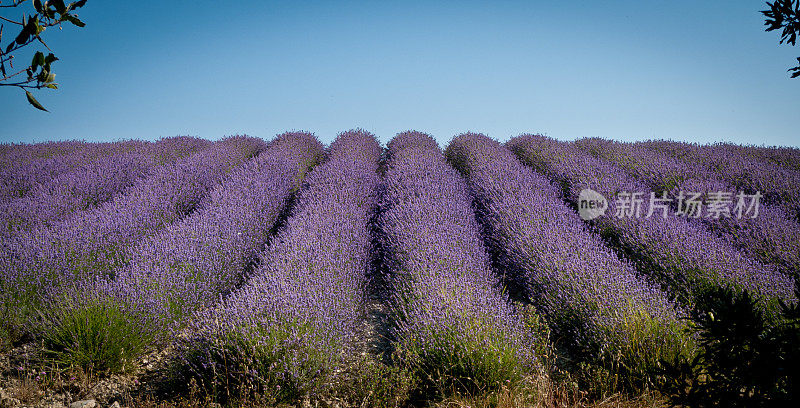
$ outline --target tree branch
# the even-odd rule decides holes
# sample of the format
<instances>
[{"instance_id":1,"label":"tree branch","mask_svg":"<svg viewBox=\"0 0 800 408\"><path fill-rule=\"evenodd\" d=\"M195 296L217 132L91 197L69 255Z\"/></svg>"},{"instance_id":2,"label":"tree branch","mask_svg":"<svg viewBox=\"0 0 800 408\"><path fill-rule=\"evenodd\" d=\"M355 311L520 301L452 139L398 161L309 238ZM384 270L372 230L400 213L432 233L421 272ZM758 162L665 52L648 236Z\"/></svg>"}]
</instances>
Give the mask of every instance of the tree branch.
<instances>
[{"instance_id":1,"label":"tree branch","mask_svg":"<svg viewBox=\"0 0 800 408\"><path fill-rule=\"evenodd\" d=\"M17 1L12 2L12 4L8 5L4 5L0 4L0 8L9 8L16 7L20 5L26 1L24 0L21 0ZM0 3L2 3L1 1Z\"/></svg>"},{"instance_id":2,"label":"tree branch","mask_svg":"<svg viewBox=\"0 0 800 408\"><path fill-rule=\"evenodd\" d=\"M26 68L19 71L13 74L6 76L4 76L1 80L0 78L0 82L9 79L26 71L28 69L26 66ZM4 84L0 83L0 85L7 85L9 84Z\"/></svg>"},{"instance_id":3,"label":"tree branch","mask_svg":"<svg viewBox=\"0 0 800 408\"><path fill-rule=\"evenodd\" d=\"M1 19L7 22L19 25L23 25L23 23L17 21L11 20L7 18L0 16L0 20Z\"/></svg>"}]
</instances>

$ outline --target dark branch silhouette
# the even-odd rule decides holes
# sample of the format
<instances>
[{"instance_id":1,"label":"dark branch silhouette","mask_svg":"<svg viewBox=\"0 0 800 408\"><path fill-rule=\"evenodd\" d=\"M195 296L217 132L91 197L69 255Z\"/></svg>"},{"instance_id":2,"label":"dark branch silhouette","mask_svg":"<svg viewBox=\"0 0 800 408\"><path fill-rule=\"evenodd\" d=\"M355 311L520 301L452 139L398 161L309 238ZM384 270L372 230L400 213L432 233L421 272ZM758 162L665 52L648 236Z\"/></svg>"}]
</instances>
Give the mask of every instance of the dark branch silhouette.
<instances>
[{"instance_id":1,"label":"dark branch silhouette","mask_svg":"<svg viewBox=\"0 0 800 408\"><path fill-rule=\"evenodd\" d=\"M33 12L23 13L18 21L12 17L0 16L0 86L16 87L24 90L28 101L34 107L43 111L47 111L34 97L28 89L58 89L58 84L54 82L55 74L52 70L51 64L59 60L42 38L43 33L48 27L59 26L65 21L79 27L86 26L73 11L85 5L86 0L75 1L67 4L62 0L52 0L48 1L32 0ZM14 71L15 53L37 41L48 51L47 55L40 50L35 53L30 64ZM3 22L20 27L18 34L7 44L3 44L3 38L5 26ZM0 0L0 9L9 15L25 2L25 0L14 0L5 4ZM23 73L27 75L21 79L17 77Z\"/></svg>"},{"instance_id":2,"label":"dark branch silhouette","mask_svg":"<svg viewBox=\"0 0 800 408\"><path fill-rule=\"evenodd\" d=\"M793 46L795 45L798 34L800 34L800 0L775 0L773 3L767 2L768 10L762 10L761 13L766 17L765 24L767 32L782 29L779 44L787 43ZM788 70L791 74L792 79L800 76L800 56L797 59L799 65Z\"/></svg>"}]
</instances>

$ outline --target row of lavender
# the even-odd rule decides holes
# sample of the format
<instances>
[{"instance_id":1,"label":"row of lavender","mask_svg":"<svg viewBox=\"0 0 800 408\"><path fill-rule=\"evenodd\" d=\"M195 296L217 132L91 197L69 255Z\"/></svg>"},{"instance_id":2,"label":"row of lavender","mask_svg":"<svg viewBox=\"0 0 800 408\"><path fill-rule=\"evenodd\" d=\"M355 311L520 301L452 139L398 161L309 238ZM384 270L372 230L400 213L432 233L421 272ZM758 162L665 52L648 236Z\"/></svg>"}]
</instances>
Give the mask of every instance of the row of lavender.
<instances>
[{"instance_id":1,"label":"row of lavender","mask_svg":"<svg viewBox=\"0 0 800 408\"><path fill-rule=\"evenodd\" d=\"M671 155L685 165L698 165L717 175L725 182L741 190L751 194L757 192L763 194L767 203L783 208L794 219L800 221L800 170L797 149L773 149L761 150L761 155L773 159L765 160L752 152L758 148L749 148L728 144L700 145L668 141L651 141L640 143L643 147Z\"/></svg>"},{"instance_id":2,"label":"row of lavender","mask_svg":"<svg viewBox=\"0 0 800 408\"><path fill-rule=\"evenodd\" d=\"M692 342L684 333L684 325L679 319L681 314L661 291L640 279L632 265L620 260L605 244L601 238L590 231L573 210L564 204L560 197L560 191L543 176L522 165L510 151L495 141L479 134L465 134L455 138L447 148L448 159L468 178L479 207L479 214L486 224L489 241L498 254L497 261L523 296L545 314L557 337L577 355L596 363L602 361L619 374L626 374L620 378L632 386L641 386L651 379L661 359L670 359L691 353Z\"/></svg>"},{"instance_id":3,"label":"row of lavender","mask_svg":"<svg viewBox=\"0 0 800 408\"><path fill-rule=\"evenodd\" d=\"M782 272L800 271L800 224L779 205L759 203L757 208L751 198L745 202L740 187L729 183L725 175L710 170L702 161L681 161L664 149L656 149L644 144L623 143L596 139L584 139L575 143L579 148L619 167L629 175L643 182L651 191L658 192L658 197L663 197L664 191L675 214L682 210L722 235L726 240L752 258L773 266ZM679 208L675 197L680 197L682 192L687 199L696 194L707 203L713 198L724 204L724 212L716 216L697 210L687 211L685 206ZM736 166L743 162L753 165L760 162L746 159L740 155L737 160L731 160L730 147L718 147L716 154L730 161L727 165ZM796 188L800 188L800 172L794 180ZM762 166L762 171L773 171ZM780 173L779 177L790 177Z\"/></svg>"},{"instance_id":4,"label":"row of lavender","mask_svg":"<svg viewBox=\"0 0 800 408\"><path fill-rule=\"evenodd\" d=\"M154 143L146 144L135 151L118 153L96 159L83 164L76 169L46 180L33 186L25 196L0 203L0 224L4 227L0 232L3 239L11 239L30 229L50 225L55 222L65 219L77 212L96 207L129 188L138 181L148 176L157 166L173 162L208 146L210 142L202 139L186 137L166 138ZM34 170L29 168L22 171L29 172Z\"/></svg>"},{"instance_id":5,"label":"row of lavender","mask_svg":"<svg viewBox=\"0 0 800 408\"><path fill-rule=\"evenodd\" d=\"M183 159L159 167L148 177L141 179L125 192L97 208L77 213L72 217L21 233L4 248L0 261L0 294L2 298L0 314L7 331L16 333L30 331L24 327L40 303L52 295L59 295L66 287L96 276L113 275L114 270L127 262L133 246L140 240L155 233L201 206L208 194L224 175L264 149L264 142L259 139L232 136Z\"/></svg>"},{"instance_id":6,"label":"row of lavender","mask_svg":"<svg viewBox=\"0 0 800 408\"><path fill-rule=\"evenodd\" d=\"M778 300L793 300L791 278L747 256L698 220L681 217L619 217L614 215L625 212L616 208L617 202L611 201L607 212L590 222L627 257L637 262L639 270L660 284L683 304L695 307L709 288L728 287L748 290L759 298L761 307L772 315L778 308ZM563 197L577 207L582 190L591 189L607 197L615 197L618 192L643 192L649 195L651 191L648 185L631 177L620 168L609 162L591 155L572 144L536 135L524 135L511 140L508 145L519 158L563 187ZM650 202L643 202L643 212L648 213Z\"/></svg>"},{"instance_id":7,"label":"row of lavender","mask_svg":"<svg viewBox=\"0 0 800 408\"><path fill-rule=\"evenodd\" d=\"M377 171L382 151L375 137L361 130L342 133L331 146L328 161L311 172L297 199L296 209L260 259L260 264L245 285L220 304L199 314L192 319L187 336L180 341L182 371L222 399L229 395L256 393L277 401L296 400L305 393L329 381L353 356L358 343L357 330L362 316L366 276L373 256L369 222L375 209L380 178Z\"/></svg>"},{"instance_id":8,"label":"row of lavender","mask_svg":"<svg viewBox=\"0 0 800 408\"><path fill-rule=\"evenodd\" d=\"M242 282L246 272L266 243L270 233L305 173L323 158L323 147L312 135L304 133L282 134L261 154L229 174L210 192L207 203L190 216L143 240L131 252L129 261L115 270L113 276L87 280L66 298L59 298L45 308L49 312L41 326L51 349L67 351L71 358L85 351L74 345L86 346L83 333L94 332L108 342L125 346L125 358L129 360L172 340L172 336L185 325L193 313L211 306ZM81 361L82 366L89 362L96 367L123 364L128 361L103 361L104 356L95 356L96 361ZM92 318L81 321L77 317L93 314Z\"/></svg>"},{"instance_id":9,"label":"row of lavender","mask_svg":"<svg viewBox=\"0 0 800 408\"><path fill-rule=\"evenodd\" d=\"M682 313L661 291L636 274L642 272L677 296L680 304L693 305L708 286L732 286L757 292L766 310L774 310L777 299L792 299L790 279L752 258L780 266L792 261L792 244L781 246L777 235L765 236L774 225L751 222L735 228L705 220L601 217L586 225L564 201L575 204L582 189L592 188L610 197L620 191L650 191L684 175L664 166L672 161L627 147L624 152L592 140L572 145L533 135L513 139L507 146L532 168L524 166L508 149L482 135L466 134L455 138L446 151L448 160L467 177L468 184L450 167L432 137L414 132L401 133L390 144L384 195L378 200L380 146L371 134L355 131L342 134L330 148L329 161L308 175L294 213L266 251L258 256L306 172L322 159L322 146L311 134L283 134L267 147L255 139L237 138L217 143L190 157L155 167L104 205L16 233L0 260L0 312L12 329L24 329L35 309L45 310L36 323L49 347L81 364L124 363L159 345L178 340L184 370L214 391L237 386L271 394L277 399L292 399L329 380L344 368L358 344L366 278L374 253L369 221L379 209L392 312L396 319L392 335L403 364L412 368L426 385L448 393L454 389L485 390L519 378L535 367L540 340L529 326L536 315L512 307L502 286L508 285L536 306L556 332L582 358L609 364L636 387L649 379L660 360L692 354L693 343L680 319ZM108 356L96 353L96 338L125 347L125 355ZM693 167L694 180L716 187L724 177ZM495 275L484 237L494 255L502 277ZM778 226L792 234L794 224L784 217ZM470 202L474 197L484 231L479 226ZM709 227L730 233L721 239ZM607 242L623 254L621 260Z\"/></svg>"},{"instance_id":10,"label":"row of lavender","mask_svg":"<svg viewBox=\"0 0 800 408\"><path fill-rule=\"evenodd\" d=\"M424 393L475 392L497 389L520 379L537 365L536 348L543 340L537 339L523 317L513 309L502 289L498 277L492 272L490 258L484 245L472 206L468 188L464 181L446 161L436 142L428 135L412 132L397 135L389 144L385 194L382 201L379 225L385 235L384 247L388 254L385 266L389 274L391 303L396 322L393 332L397 350L405 366L409 367L421 381Z\"/></svg>"},{"instance_id":11,"label":"row of lavender","mask_svg":"<svg viewBox=\"0 0 800 408\"><path fill-rule=\"evenodd\" d=\"M155 142L135 141L136 140L108 143L56 142L14 148L0 156L0 204L43 190L58 189L60 183L77 178L68 176L72 172L90 171L94 167L103 165L102 160L121 155L143 155L143 159L151 161L155 164L163 164L187 153L207 146L209 142L202 139L190 137L174 137Z\"/></svg>"}]
</instances>

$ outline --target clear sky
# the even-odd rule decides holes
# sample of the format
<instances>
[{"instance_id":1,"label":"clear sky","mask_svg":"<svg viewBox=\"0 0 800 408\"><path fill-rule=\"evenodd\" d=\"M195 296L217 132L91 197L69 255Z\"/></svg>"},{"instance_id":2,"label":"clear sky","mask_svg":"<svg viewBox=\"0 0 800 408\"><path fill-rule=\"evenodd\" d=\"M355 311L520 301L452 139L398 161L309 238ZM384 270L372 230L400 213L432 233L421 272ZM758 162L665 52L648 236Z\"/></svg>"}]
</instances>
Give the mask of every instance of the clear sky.
<instances>
[{"instance_id":1,"label":"clear sky","mask_svg":"<svg viewBox=\"0 0 800 408\"><path fill-rule=\"evenodd\" d=\"M562 140L594 136L619 140L662 138L702 142L726 141L774 145L800 146L800 79L790 79L786 70L795 64L800 48L778 44L778 33L763 31L763 1L611 1L234 1L89 1L78 13L86 28L48 29L44 36L61 60L53 64L61 90L34 93L52 113L39 112L28 105L21 90L0 87L0 142L82 139L93 141L190 135L213 139L237 133L269 138L285 130L309 130L328 143L338 132L359 126L376 134L384 142L400 131L411 129L432 133L442 144L463 131L480 131L500 140L525 132L539 132Z\"/></svg>"}]
</instances>

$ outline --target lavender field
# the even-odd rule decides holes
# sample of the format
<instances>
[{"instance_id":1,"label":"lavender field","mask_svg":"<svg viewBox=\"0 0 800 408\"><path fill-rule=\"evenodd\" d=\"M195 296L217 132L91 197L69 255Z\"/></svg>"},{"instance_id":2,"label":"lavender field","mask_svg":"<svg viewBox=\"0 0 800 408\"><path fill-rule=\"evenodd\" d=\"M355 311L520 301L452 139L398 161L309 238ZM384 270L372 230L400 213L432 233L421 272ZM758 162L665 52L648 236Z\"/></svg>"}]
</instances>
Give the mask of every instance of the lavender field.
<instances>
[{"instance_id":1,"label":"lavender field","mask_svg":"<svg viewBox=\"0 0 800 408\"><path fill-rule=\"evenodd\" d=\"M307 132L288 132L268 141L239 135L213 142L190 137L108 143L64 142L0 146L0 406L66 406L82 398L131 406L271 406L275 405L346 406L669 406L783 406L798 397L800 322L800 149L655 141L624 143L595 138L566 142L539 135L520 135L503 144L482 134L464 133L441 146L428 134L411 131L398 134L384 146L369 132L353 130L340 133L328 147Z\"/></svg>"}]
</instances>

